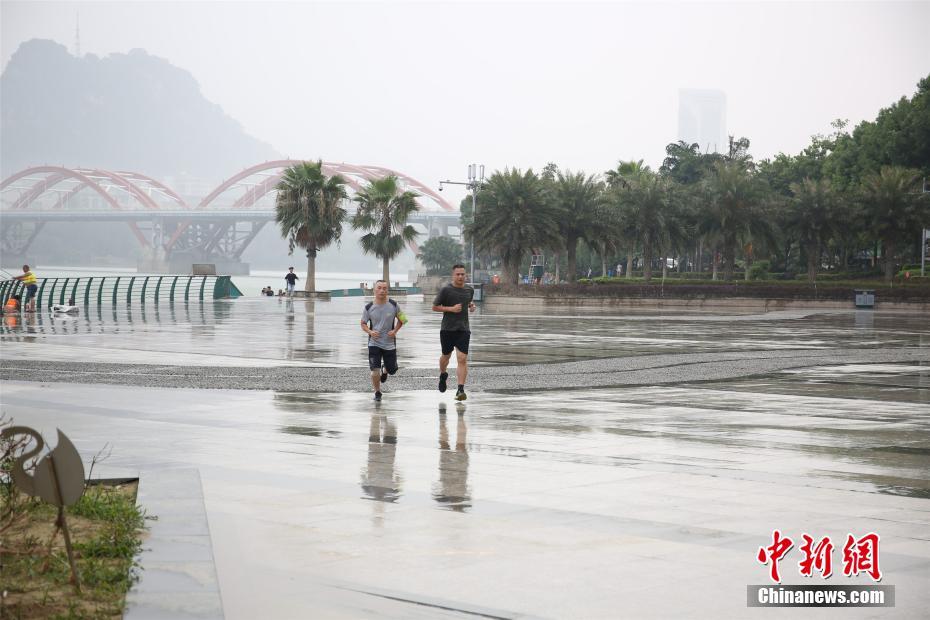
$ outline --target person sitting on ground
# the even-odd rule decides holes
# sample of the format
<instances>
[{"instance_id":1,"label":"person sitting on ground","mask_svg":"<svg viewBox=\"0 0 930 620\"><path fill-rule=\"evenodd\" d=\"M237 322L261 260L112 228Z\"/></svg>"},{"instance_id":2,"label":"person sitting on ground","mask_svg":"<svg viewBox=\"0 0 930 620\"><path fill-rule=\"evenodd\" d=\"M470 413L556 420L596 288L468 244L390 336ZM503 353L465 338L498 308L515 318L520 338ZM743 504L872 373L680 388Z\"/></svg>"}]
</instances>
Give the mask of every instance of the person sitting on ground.
<instances>
[{"instance_id":1,"label":"person sitting on ground","mask_svg":"<svg viewBox=\"0 0 930 620\"><path fill-rule=\"evenodd\" d=\"M20 304L21 296L17 294L8 299L4 307L4 312L9 313L13 313L18 312L20 308Z\"/></svg>"},{"instance_id":2,"label":"person sitting on ground","mask_svg":"<svg viewBox=\"0 0 930 620\"><path fill-rule=\"evenodd\" d=\"M280 288L277 294L278 297L284 297L286 294L284 290Z\"/></svg>"},{"instance_id":3,"label":"person sitting on ground","mask_svg":"<svg viewBox=\"0 0 930 620\"><path fill-rule=\"evenodd\" d=\"M266 296L274 296L274 292L272 287L270 285L266 287Z\"/></svg>"}]
</instances>

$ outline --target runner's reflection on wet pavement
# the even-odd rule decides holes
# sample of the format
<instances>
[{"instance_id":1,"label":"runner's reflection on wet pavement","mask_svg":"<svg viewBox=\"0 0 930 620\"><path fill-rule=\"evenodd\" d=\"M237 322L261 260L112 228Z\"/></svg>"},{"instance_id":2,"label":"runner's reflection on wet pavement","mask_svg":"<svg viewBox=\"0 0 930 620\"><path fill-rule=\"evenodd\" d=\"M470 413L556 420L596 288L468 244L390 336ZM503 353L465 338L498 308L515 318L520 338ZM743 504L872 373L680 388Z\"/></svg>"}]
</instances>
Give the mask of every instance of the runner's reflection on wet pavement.
<instances>
[{"instance_id":1,"label":"runner's reflection on wet pavement","mask_svg":"<svg viewBox=\"0 0 930 620\"><path fill-rule=\"evenodd\" d=\"M360 484L365 498L383 502L394 503L401 497L402 479L396 467L397 432L396 427L389 417L376 409L371 413L366 466L362 469ZM380 511L375 518L376 523L380 521Z\"/></svg>"},{"instance_id":2,"label":"runner's reflection on wet pavement","mask_svg":"<svg viewBox=\"0 0 930 620\"><path fill-rule=\"evenodd\" d=\"M471 506L471 498L468 486L468 472L469 460L467 448L467 429L464 416L467 406L459 401L456 405L457 415L457 423L454 449L450 445L445 403L439 404L439 481L433 485L432 498L443 508L465 513Z\"/></svg>"}]
</instances>

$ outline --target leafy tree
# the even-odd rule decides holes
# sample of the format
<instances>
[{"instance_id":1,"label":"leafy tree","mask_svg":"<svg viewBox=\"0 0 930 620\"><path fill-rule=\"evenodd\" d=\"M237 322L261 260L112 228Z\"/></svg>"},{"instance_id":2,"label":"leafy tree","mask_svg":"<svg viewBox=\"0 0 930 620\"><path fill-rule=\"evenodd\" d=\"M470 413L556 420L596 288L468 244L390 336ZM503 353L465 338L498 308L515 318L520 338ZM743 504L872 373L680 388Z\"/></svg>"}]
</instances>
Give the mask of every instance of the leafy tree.
<instances>
[{"instance_id":1,"label":"leafy tree","mask_svg":"<svg viewBox=\"0 0 930 620\"><path fill-rule=\"evenodd\" d=\"M367 186L358 191L354 199L358 204L358 209L352 220L352 227L368 232L359 239L363 251L382 259L382 278L390 283L389 261L401 253L405 244L414 241L418 234L412 226L407 224L408 217L418 211L419 207L416 201L419 195L411 191L403 190L396 176L391 175L369 181Z\"/></svg>"},{"instance_id":2,"label":"leafy tree","mask_svg":"<svg viewBox=\"0 0 930 620\"><path fill-rule=\"evenodd\" d=\"M682 140L666 145L666 155L659 172L664 175L683 185L690 185L700 182L711 171L712 165L711 158L701 154L700 147L697 143L689 144Z\"/></svg>"},{"instance_id":3,"label":"leafy tree","mask_svg":"<svg viewBox=\"0 0 930 620\"><path fill-rule=\"evenodd\" d=\"M420 246L420 251L417 257L427 269L427 275L449 274L453 265L463 262L463 247L457 240L447 236L438 236L429 239Z\"/></svg>"},{"instance_id":4,"label":"leafy tree","mask_svg":"<svg viewBox=\"0 0 930 620\"><path fill-rule=\"evenodd\" d=\"M930 175L930 74L919 81L917 93L910 99L903 97L889 107L881 110L875 121L863 121L849 134L843 134L837 139L834 151L825 163L825 172L831 179L835 187L852 190L858 187L861 180L870 175L879 173L882 166L894 166L917 169L924 175Z\"/></svg>"},{"instance_id":5,"label":"leafy tree","mask_svg":"<svg viewBox=\"0 0 930 620\"><path fill-rule=\"evenodd\" d=\"M900 251L905 244L915 239L921 227L930 224L930 214L924 194L920 193L920 175L916 170L900 167L885 166L879 173L867 176L863 181L861 198L871 232L881 241L884 260L885 281L890 284L895 270L895 261Z\"/></svg>"},{"instance_id":6,"label":"leafy tree","mask_svg":"<svg viewBox=\"0 0 930 620\"><path fill-rule=\"evenodd\" d=\"M315 291L315 262L319 251L341 238L342 226L347 214L342 205L347 196L345 188L345 181L339 174L328 177L323 173L321 161L299 163L286 169L278 185L275 205L276 219L283 237L288 239L290 254L298 246L307 251L308 272L304 287L307 292Z\"/></svg>"},{"instance_id":7,"label":"leafy tree","mask_svg":"<svg viewBox=\"0 0 930 620\"><path fill-rule=\"evenodd\" d=\"M503 264L503 282L517 284L521 259L532 249L558 247L562 244L559 232L559 212L547 194L545 184L532 170L505 169L494 173L479 191L477 215L473 227L476 247L481 250L493 252L500 256Z\"/></svg>"}]
</instances>

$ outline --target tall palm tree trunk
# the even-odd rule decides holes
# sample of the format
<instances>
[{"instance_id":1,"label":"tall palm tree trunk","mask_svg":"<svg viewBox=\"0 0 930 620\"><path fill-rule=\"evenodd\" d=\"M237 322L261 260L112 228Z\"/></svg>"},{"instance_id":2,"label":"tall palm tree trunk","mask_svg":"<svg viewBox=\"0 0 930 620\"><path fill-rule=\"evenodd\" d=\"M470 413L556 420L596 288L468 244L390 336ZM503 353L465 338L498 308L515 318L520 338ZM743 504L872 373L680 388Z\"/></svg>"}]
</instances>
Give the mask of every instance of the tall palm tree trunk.
<instances>
[{"instance_id":1,"label":"tall palm tree trunk","mask_svg":"<svg viewBox=\"0 0 930 620\"><path fill-rule=\"evenodd\" d=\"M632 278L633 268L633 248L631 247L627 254L626 268L626 272L625 276L627 279Z\"/></svg>"},{"instance_id":2,"label":"tall palm tree trunk","mask_svg":"<svg viewBox=\"0 0 930 620\"><path fill-rule=\"evenodd\" d=\"M519 278L520 259L519 257L515 259L504 259L503 270L503 282L517 286Z\"/></svg>"},{"instance_id":3,"label":"tall palm tree trunk","mask_svg":"<svg viewBox=\"0 0 930 620\"><path fill-rule=\"evenodd\" d=\"M602 243L600 248L601 268L601 276L606 278L607 274L607 270L606 243Z\"/></svg>"},{"instance_id":4,"label":"tall palm tree trunk","mask_svg":"<svg viewBox=\"0 0 930 620\"><path fill-rule=\"evenodd\" d=\"M647 282L651 281L652 273L652 246L651 242L647 240L648 241L644 241L643 250L643 276L645 281Z\"/></svg>"},{"instance_id":5,"label":"tall palm tree trunk","mask_svg":"<svg viewBox=\"0 0 930 620\"><path fill-rule=\"evenodd\" d=\"M382 278L387 284L390 289L390 279L389 260L386 256L382 260Z\"/></svg>"},{"instance_id":6,"label":"tall palm tree trunk","mask_svg":"<svg viewBox=\"0 0 930 620\"><path fill-rule=\"evenodd\" d=\"M806 249L807 257L807 263L808 281L813 284L816 280L819 255L820 253L817 244L809 244Z\"/></svg>"},{"instance_id":7,"label":"tall palm tree trunk","mask_svg":"<svg viewBox=\"0 0 930 620\"><path fill-rule=\"evenodd\" d=\"M305 292L309 293L315 291L315 262L317 254L317 250L308 248L307 251L307 259L308 263L307 270L307 275L305 283Z\"/></svg>"},{"instance_id":8,"label":"tall palm tree trunk","mask_svg":"<svg viewBox=\"0 0 930 620\"><path fill-rule=\"evenodd\" d=\"M715 246L712 251L713 251L712 272L712 280L718 280L719 262L720 259L719 252Z\"/></svg>"},{"instance_id":9,"label":"tall palm tree trunk","mask_svg":"<svg viewBox=\"0 0 930 620\"><path fill-rule=\"evenodd\" d=\"M567 243L567 269L566 280L573 283L576 279L577 261L577 245L578 241L575 237L574 239L569 239Z\"/></svg>"},{"instance_id":10,"label":"tall palm tree trunk","mask_svg":"<svg viewBox=\"0 0 930 620\"><path fill-rule=\"evenodd\" d=\"M894 274L896 247L894 241L887 239L882 239L882 252L884 263L884 277L886 284L890 284L892 282Z\"/></svg>"},{"instance_id":11,"label":"tall palm tree trunk","mask_svg":"<svg viewBox=\"0 0 930 620\"><path fill-rule=\"evenodd\" d=\"M727 241L724 248L724 254L723 258L724 262L724 280L729 281L732 279L734 263L735 263L735 241L733 242Z\"/></svg>"}]
</instances>

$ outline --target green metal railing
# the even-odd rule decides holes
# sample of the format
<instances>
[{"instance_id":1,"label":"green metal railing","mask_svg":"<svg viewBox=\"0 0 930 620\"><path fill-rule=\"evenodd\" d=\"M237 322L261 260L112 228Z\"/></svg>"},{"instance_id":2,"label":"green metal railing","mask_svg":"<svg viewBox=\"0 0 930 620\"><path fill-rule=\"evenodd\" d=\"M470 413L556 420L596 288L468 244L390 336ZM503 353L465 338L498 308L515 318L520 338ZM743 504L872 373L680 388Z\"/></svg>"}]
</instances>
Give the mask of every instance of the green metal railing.
<instances>
[{"instance_id":1,"label":"green metal railing","mask_svg":"<svg viewBox=\"0 0 930 620\"><path fill-rule=\"evenodd\" d=\"M75 305L132 304L159 303L163 301L199 301L241 297L242 293L232 282L230 276L146 275L134 276L100 276L73 278L37 278L36 310L66 304L72 299ZM17 294L25 298L26 287L19 280L0 280L0 305L5 305L9 298ZM170 281L170 289L166 296L164 285Z\"/></svg>"}]
</instances>

